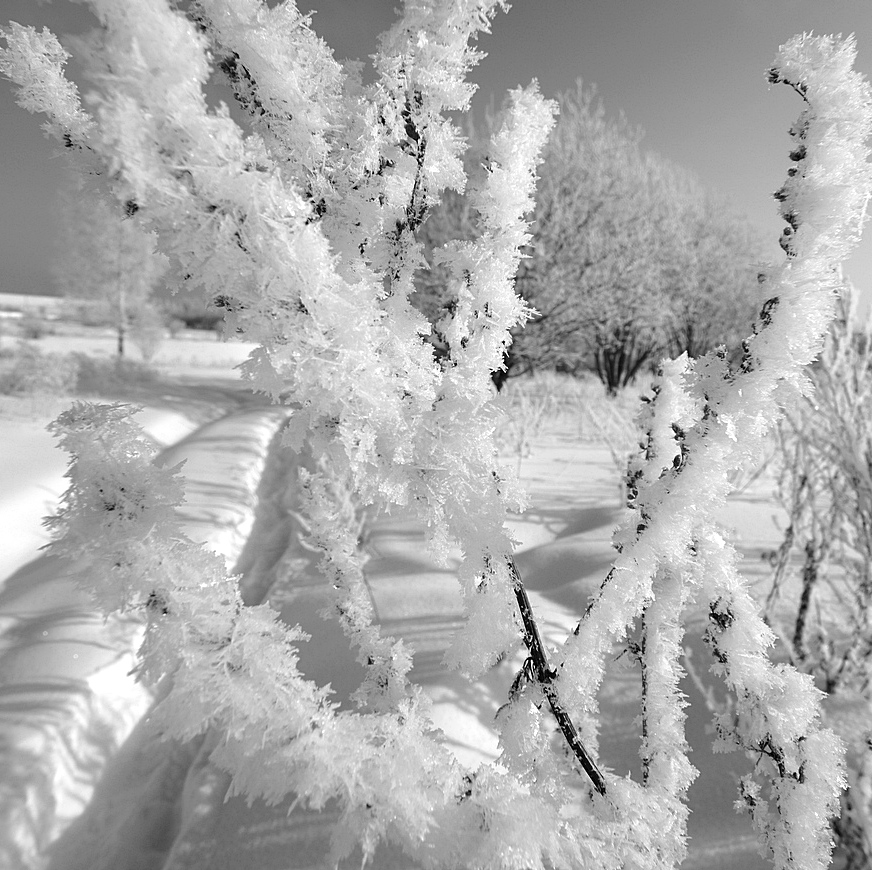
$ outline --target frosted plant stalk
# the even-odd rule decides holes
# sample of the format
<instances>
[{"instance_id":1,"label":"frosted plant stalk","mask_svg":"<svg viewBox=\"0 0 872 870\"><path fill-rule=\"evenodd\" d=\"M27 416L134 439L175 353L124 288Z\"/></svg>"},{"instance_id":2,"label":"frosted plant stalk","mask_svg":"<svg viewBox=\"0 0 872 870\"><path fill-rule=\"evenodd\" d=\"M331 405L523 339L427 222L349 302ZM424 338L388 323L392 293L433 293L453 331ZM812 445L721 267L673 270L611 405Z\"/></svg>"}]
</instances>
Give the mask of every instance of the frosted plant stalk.
<instances>
[{"instance_id":1,"label":"frosted plant stalk","mask_svg":"<svg viewBox=\"0 0 872 870\"><path fill-rule=\"evenodd\" d=\"M86 156L131 214L161 232L164 245L208 293L219 287L230 326L263 343L248 369L255 386L273 393L286 389L299 407L287 441L333 463L336 477L349 476L362 500L422 504L437 548L459 539L472 560L471 583L488 550L505 555L512 545L501 524L509 486L496 483L485 382L522 310L510 284L526 229L521 214L529 207L535 159L550 124L551 109L532 88L518 93L494 152L492 171L479 197L489 223L506 236L466 252L477 293L494 312L467 356L467 372L481 366L475 391L461 393L434 363L423 322L407 299L418 256L413 230L445 183L461 184L458 136L441 114L467 105L471 89L462 79L476 55L466 45L474 32L487 26L496 3L408 3L399 25L385 37L377 82L368 89L337 71L292 4L206 3L197 5L197 27L163 3L148 0L132 8L125 3L95 0L92 7L104 26L90 44L98 86L88 124L64 127L65 114L54 118L64 144ZM155 716L182 739L217 724L225 736L212 758L234 774L234 789L274 801L293 789L316 807L334 795L347 810L336 841L339 854L359 841L369 853L381 836L399 839L414 853L427 848L425 834L461 791L461 774L445 749L433 741L420 694L403 680L408 657L368 627L371 615L359 607L351 628L363 645L373 687L388 666L398 675L384 705L364 690L361 714L337 716L322 691L305 683L296 671L293 647L300 634L278 624L268 608L242 608L233 582L216 562L150 519L148 510L118 528L103 565L123 567L128 584L111 590L105 606L143 607L150 620L143 675L173 670L175 688ZM109 441L138 443L119 410L79 412L61 425L75 444L74 483L56 526L66 532L56 551L74 554L81 519L83 541L94 527L79 510L100 450L114 484L129 475L148 477L139 448L123 448L115 463ZM201 91L207 74L203 28L225 50L244 99L261 99L258 77L265 78L262 125L274 133L284 113L288 137L242 135L225 111L209 111ZM517 641L508 582L501 598L495 577L487 595L471 597L503 608L482 653L471 652L469 670L479 669ZM316 530L336 568L347 548L340 528L331 527L325 486L316 476L309 483ZM274 31L294 44L294 60L322 88L278 100L295 78L278 81L288 46ZM475 817L494 797L487 792L450 812ZM72 434L78 426L109 428L89 449ZM22 34L12 28L5 35L15 58L29 50ZM33 72L27 63L10 62L7 71L24 84ZM315 111L334 102L341 93L341 123ZM293 125L291 103L323 125ZM465 491L473 498L452 505L447 494ZM338 568L350 581L356 570L351 558ZM466 433L451 433L457 415L463 413ZM402 759L409 771L400 777L393 759ZM487 859L513 848L508 840ZM345 596L354 605L355 582Z\"/></svg>"},{"instance_id":2,"label":"frosted plant stalk","mask_svg":"<svg viewBox=\"0 0 872 870\"><path fill-rule=\"evenodd\" d=\"M744 779L741 794L777 868L816 868L828 865L831 842L828 818L834 811L844 779L841 742L819 723L820 694L809 677L770 662L766 651L774 640L737 570L735 552L721 537L712 518L729 491L728 472L762 448L762 439L776 421L780 406L803 388L802 368L819 351L839 285L838 265L857 241L869 190L866 140L872 125L869 85L850 68L856 51L853 41L799 36L782 47L770 80L789 82L808 104L792 131L796 145L781 205L789 225L782 240L788 259L767 281L768 296L755 335L745 342L742 362L737 371L730 371L723 352L708 355L682 369L666 370L671 393L684 395L683 406L653 439L672 432L671 464L663 466L663 450L656 450L655 474L642 475L632 514L615 538L621 551L606 583L565 646L560 689L565 700L589 717L594 715L605 653L652 600L661 572L677 569L693 593L708 599L711 625L708 634L719 672L738 699L736 719L716 721L722 748L739 747L768 762L768 793L752 776ZM672 746L683 743L679 716L673 714Z\"/></svg>"}]
</instances>

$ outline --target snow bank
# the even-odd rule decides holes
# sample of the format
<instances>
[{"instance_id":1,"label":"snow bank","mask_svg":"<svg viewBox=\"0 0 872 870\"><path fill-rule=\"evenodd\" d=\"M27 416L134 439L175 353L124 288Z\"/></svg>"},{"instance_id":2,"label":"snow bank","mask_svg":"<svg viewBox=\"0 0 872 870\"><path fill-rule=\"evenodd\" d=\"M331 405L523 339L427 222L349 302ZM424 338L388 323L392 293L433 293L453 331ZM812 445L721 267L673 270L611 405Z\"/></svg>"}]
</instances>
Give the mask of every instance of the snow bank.
<instances>
[{"instance_id":1,"label":"snow bank","mask_svg":"<svg viewBox=\"0 0 872 870\"><path fill-rule=\"evenodd\" d=\"M0 420L0 437L5 455L15 459L0 465L0 526L3 542L0 548L0 583L30 561L38 557L40 547L49 542L49 535L42 525L42 518L55 510L60 495L67 486L64 477L67 461L67 455L57 448L56 440L46 431L45 424L49 421L38 418L25 420L17 417ZM137 420L154 442L162 447L178 442L197 429L194 421L178 412L148 407L137 416Z\"/></svg>"},{"instance_id":2,"label":"snow bank","mask_svg":"<svg viewBox=\"0 0 872 870\"><path fill-rule=\"evenodd\" d=\"M0 786L0 865L6 870L34 870L45 865L47 847L85 807L105 767L152 702L152 696L129 676L142 633L136 617L114 617L104 622L83 593L66 577L62 564L45 556L21 567L4 584L0 596L0 769L4 771ZM186 459L186 503L183 512L187 533L194 539L208 544L234 564L252 526L257 488L270 443L286 418L286 412L270 408L229 416L201 428L164 452L160 460L173 464ZM148 411L145 421L158 443L189 434L192 426L182 415ZM40 466L49 449L40 436L32 440L37 449L22 451L23 461ZM49 490L58 493L62 487L63 456L60 468L54 467Z\"/></svg>"}]
</instances>

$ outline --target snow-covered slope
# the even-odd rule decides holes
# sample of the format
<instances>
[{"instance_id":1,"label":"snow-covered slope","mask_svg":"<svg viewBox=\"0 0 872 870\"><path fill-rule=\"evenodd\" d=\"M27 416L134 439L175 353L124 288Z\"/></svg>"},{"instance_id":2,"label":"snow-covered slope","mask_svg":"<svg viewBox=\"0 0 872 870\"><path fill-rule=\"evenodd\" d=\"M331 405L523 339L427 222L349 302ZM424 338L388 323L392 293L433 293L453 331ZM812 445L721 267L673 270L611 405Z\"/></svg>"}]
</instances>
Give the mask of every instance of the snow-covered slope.
<instances>
[{"instance_id":1,"label":"snow-covered slope","mask_svg":"<svg viewBox=\"0 0 872 870\"><path fill-rule=\"evenodd\" d=\"M152 702L152 695L130 677L142 631L136 616L116 616L104 621L54 558L42 556L15 569L0 589L0 776L0 867L32 869L43 865L45 848L84 810L108 760L113 756ZM173 464L186 459L186 503L182 512L188 534L223 554L231 566L236 563L251 529L257 491L269 445L287 415L281 410L266 408L229 416L200 428L178 413L149 409L142 415L144 427L159 444L177 442L163 453L162 460ZM22 446L18 471L25 494L28 490L22 467L28 461L38 464L43 474L29 485L38 492L59 493L63 487L63 456L56 450L49 454L41 436L33 438L30 452ZM39 537L29 529L36 523L31 499L22 499L22 521L27 521L30 541ZM44 472L43 453L52 459L51 473ZM58 470L55 454L62 460Z\"/></svg>"}]
</instances>

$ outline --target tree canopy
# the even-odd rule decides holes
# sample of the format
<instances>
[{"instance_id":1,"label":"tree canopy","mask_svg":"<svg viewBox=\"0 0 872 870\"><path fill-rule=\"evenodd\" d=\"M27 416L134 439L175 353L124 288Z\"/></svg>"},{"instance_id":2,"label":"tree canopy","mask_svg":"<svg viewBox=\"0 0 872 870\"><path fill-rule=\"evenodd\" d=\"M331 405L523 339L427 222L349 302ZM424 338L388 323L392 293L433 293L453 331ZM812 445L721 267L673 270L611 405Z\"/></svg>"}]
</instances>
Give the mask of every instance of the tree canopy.
<instances>
[{"instance_id":1,"label":"tree canopy","mask_svg":"<svg viewBox=\"0 0 872 870\"><path fill-rule=\"evenodd\" d=\"M61 231L58 239L54 267L55 281L62 293L70 298L92 300L104 309L103 315L117 332L119 357L124 355L126 338L131 327L154 318L156 313L154 295L158 283L168 268L167 258L157 252L157 236L123 214L118 204L107 200L92 191L78 190L68 192L61 200Z\"/></svg>"},{"instance_id":2,"label":"tree canopy","mask_svg":"<svg viewBox=\"0 0 872 870\"><path fill-rule=\"evenodd\" d=\"M642 370L652 370L663 356L700 356L720 344L735 344L749 327L761 301L756 280L763 249L762 239L728 202L681 168L644 149L642 133L622 117L610 118L593 88L580 84L559 98L559 117L540 166L531 242L517 274L517 291L536 312L523 328L516 328L505 361L507 371L494 374L497 381L541 367L595 372L611 391L627 384ZM429 252L449 238L475 238L476 216L463 195L450 191L422 231ZM418 304L435 324L437 339L444 307L452 302L444 271L433 260L418 276ZM474 141L467 159L470 172L488 164L485 142Z\"/></svg>"}]
</instances>

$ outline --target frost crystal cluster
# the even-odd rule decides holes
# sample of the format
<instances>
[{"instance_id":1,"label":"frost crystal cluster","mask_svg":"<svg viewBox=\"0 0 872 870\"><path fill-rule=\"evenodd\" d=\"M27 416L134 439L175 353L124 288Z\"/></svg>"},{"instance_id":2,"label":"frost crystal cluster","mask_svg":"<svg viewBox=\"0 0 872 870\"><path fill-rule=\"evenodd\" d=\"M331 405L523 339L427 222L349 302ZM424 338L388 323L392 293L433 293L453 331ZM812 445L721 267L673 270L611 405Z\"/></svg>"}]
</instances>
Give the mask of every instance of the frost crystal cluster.
<instances>
[{"instance_id":1,"label":"frost crystal cluster","mask_svg":"<svg viewBox=\"0 0 872 870\"><path fill-rule=\"evenodd\" d=\"M225 311L229 329L259 343L244 370L253 387L293 406L286 444L312 459L300 482L339 621L367 674L351 710L341 710L295 668L301 632L283 624L267 605L246 606L221 560L187 541L173 518L181 495L176 469L158 469L124 406L73 407L55 427L72 456L70 488L57 519L55 552L88 561L81 574L105 609L140 609L148 619L140 674L150 682L171 672L172 689L153 714L169 735L183 740L215 727L223 736L211 759L232 774L232 791L274 802L293 792L314 808L336 799L342 815L334 839L334 859L387 838L424 866L516 868L667 868L684 856L687 787L695 774L686 757L679 678L683 612L694 598L708 600L715 665L737 697L735 716L717 721L719 743L769 759L768 777L748 777L741 792L778 868L823 868L829 855L828 818L842 785L841 746L818 722L818 694L808 679L767 659L770 636L711 517L728 492L727 473L757 446L825 331L837 282L835 267L858 231L868 181L863 143L869 129L869 89L850 71L853 44L803 37L784 47L771 76L798 89L809 106L794 129L796 167L783 191L789 261L768 279L769 300L739 369L731 372L724 353L666 364L650 410L648 449L633 478L633 513L618 534L618 560L573 634L548 665L528 619L504 518L519 497L494 454L490 374L501 365L511 329L530 315L512 286L528 230L538 156L553 122L554 107L533 86L513 92L489 145L485 178L471 196L483 229L476 241L447 243L436 255L453 282L447 353L438 363L426 338L430 328L408 299L423 256L417 233L445 189L464 189L463 140L448 113L467 110L473 89L465 77L479 57L472 44L503 4L494 0L407 0L395 25L382 36L370 84L354 65L340 66L292 1L270 6L260 0L194 0L184 11L166 0L87 0L101 26L77 45L91 87L85 106L63 72L67 56L53 35L13 24L4 30L0 70L18 84L21 105L47 116L46 127L138 222L155 233L188 282ZM401 642L381 635L363 587L363 564L336 495L347 487L361 504L411 506L425 524L437 558L457 547L467 620L449 655L450 663L474 677L526 640L533 662L500 714L501 756L471 775L433 733L424 696L407 678L412 658ZM610 646L641 616L645 628L637 652L644 676L643 781L584 773L553 742L546 696L578 758L596 748L596 693ZM243 130L224 106L210 107L203 89L217 62L250 118Z\"/></svg>"}]
</instances>

